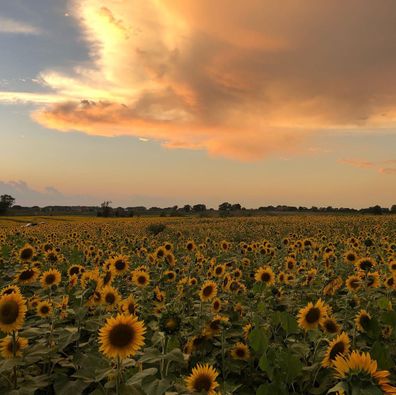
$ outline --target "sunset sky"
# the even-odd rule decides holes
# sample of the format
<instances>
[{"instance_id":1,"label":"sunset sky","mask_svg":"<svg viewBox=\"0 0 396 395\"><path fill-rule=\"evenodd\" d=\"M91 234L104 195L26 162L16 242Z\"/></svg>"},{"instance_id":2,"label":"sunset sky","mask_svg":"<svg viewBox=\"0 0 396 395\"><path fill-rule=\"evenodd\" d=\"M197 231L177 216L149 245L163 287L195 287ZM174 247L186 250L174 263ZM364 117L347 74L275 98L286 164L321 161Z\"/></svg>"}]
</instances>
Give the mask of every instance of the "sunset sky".
<instances>
[{"instance_id":1,"label":"sunset sky","mask_svg":"<svg viewBox=\"0 0 396 395\"><path fill-rule=\"evenodd\" d=\"M378 204L388 207L396 202L396 0L303 0L13 0L0 3L0 193L11 193L21 205L74 204L98 204L105 199L112 201L114 206L153 205L163 206L202 203L215 207L223 201L238 202L247 207L283 204L311 206L362 207Z\"/></svg>"}]
</instances>

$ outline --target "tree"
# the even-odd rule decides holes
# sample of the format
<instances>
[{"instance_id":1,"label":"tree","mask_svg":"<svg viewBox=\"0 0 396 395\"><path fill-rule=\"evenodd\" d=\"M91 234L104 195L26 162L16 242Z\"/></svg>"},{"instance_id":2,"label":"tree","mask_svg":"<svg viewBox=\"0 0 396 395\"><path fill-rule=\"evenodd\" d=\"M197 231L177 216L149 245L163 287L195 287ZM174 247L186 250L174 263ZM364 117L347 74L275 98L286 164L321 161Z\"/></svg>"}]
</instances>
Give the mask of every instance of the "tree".
<instances>
[{"instance_id":1,"label":"tree","mask_svg":"<svg viewBox=\"0 0 396 395\"><path fill-rule=\"evenodd\" d=\"M110 207L111 201L106 201L101 204L101 208L99 212L98 211L98 216L103 217L109 217L112 211L112 208Z\"/></svg>"},{"instance_id":2,"label":"tree","mask_svg":"<svg viewBox=\"0 0 396 395\"><path fill-rule=\"evenodd\" d=\"M396 203L394 206L393 204L390 210L391 213L396 213Z\"/></svg>"},{"instance_id":3,"label":"tree","mask_svg":"<svg viewBox=\"0 0 396 395\"><path fill-rule=\"evenodd\" d=\"M206 211L206 205L204 204L197 204L193 206L193 211L196 212L202 212Z\"/></svg>"},{"instance_id":4,"label":"tree","mask_svg":"<svg viewBox=\"0 0 396 395\"><path fill-rule=\"evenodd\" d=\"M192 208L191 205L188 204L183 207L183 211L187 213L191 212Z\"/></svg>"},{"instance_id":5,"label":"tree","mask_svg":"<svg viewBox=\"0 0 396 395\"><path fill-rule=\"evenodd\" d=\"M2 215L6 214L7 210L12 207L16 199L11 196L6 194L0 196L0 215Z\"/></svg>"},{"instance_id":6,"label":"tree","mask_svg":"<svg viewBox=\"0 0 396 395\"><path fill-rule=\"evenodd\" d=\"M231 210L235 211L236 210L240 210L242 209L241 205L242 204L236 203L231 206Z\"/></svg>"},{"instance_id":7,"label":"tree","mask_svg":"<svg viewBox=\"0 0 396 395\"><path fill-rule=\"evenodd\" d=\"M226 202L225 202L221 204L220 204L218 208L219 211L227 211L231 210L232 206L230 203Z\"/></svg>"}]
</instances>

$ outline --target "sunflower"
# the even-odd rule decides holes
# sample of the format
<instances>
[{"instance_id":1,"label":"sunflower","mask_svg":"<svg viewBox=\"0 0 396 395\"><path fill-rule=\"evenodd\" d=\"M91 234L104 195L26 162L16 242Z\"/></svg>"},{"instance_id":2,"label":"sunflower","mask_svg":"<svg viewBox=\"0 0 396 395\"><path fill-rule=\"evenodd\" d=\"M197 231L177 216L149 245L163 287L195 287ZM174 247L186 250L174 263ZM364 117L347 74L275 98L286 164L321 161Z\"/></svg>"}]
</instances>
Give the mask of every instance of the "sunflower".
<instances>
[{"instance_id":1,"label":"sunflower","mask_svg":"<svg viewBox=\"0 0 396 395\"><path fill-rule=\"evenodd\" d=\"M180 328L181 320L179 316L174 313L169 312L167 313L163 313L160 319L159 323L159 327L161 331L166 333L167 334L173 334L177 332Z\"/></svg>"},{"instance_id":2,"label":"sunflower","mask_svg":"<svg viewBox=\"0 0 396 395\"><path fill-rule=\"evenodd\" d=\"M14 352L16 357L20 357L22 355L21 351L25 348L26 348L28 344L28 340L26 338L22 337L17 337L16 339L15 346L15 350L14 350L14 346L13 337L11 336L7 336L0 340L0 353L2 357L6 359L10 359L14 357Z\"/></svg>"},{"instance_id":3,"label":"sunflower","mask_svg":"<svg viewBox=\"0 0 396 395\"><path fill-rule=\"evenodd\" d=\"M26 244L19 250L18 255L20 260L26 262L26 261L30 261L33 257L35 253L35 249L30 244Z\"/></svg>"},{"instance_id":4,"label":"sunflower","mask_svg":"<svg viewBox=\"0 0 396 395\"><path fill-rule=\"evenodd\" d=\"M147 272L143 271L133 271L133 276L132 278L135 285L141 288L146 286L149 284L150 280L150 276Z\"/></svg>"},{"instance_id":5,"label":"sunflower","mask_svg":"<svg viewBox=\"0 0 396 395\"><path fill-rule=\"evenodd\" d=\"M90 288L90 289L94 290L101 287L102 285L102 280L100 276L99 271L97 269L93 270L86 271L82 274L81 279L81 287L84 289Z\"/></svg>"},{"instance_id":6,"label":"sunflower","mask_svg":"<svg viewBox=\"0 0 396 395\"><path fill-rule=\"evenodd\" d=\"M52 306L50 302L44 300L44 301L39 302L36 308L36 311L37 315L43 318L45 318L52 314L52 310L53 312Z\"/></svg>"},{"instance_id":7,"label":"sunflower","mask_svg":"<svg viewBox=\"0 0 396 395\"><path fill-rule=\"evenodd\" d=\"M118 314L116 317L107 318L105 325L100 329L99 334L100 351L109 358L125 358L134 355L144 344L144 335L146 330L143 321L139 321L136 316Z\"/></svg>"},{"instance_id":8,"label":"sunflower","mask_svg":"<svg viewBox=\"0 0 396 395\"><path fill-rule=\"evenodd\" d=\"M212 307L213 311L217 312L220 311L221 307L221 300L219 298L215 298L217 299L214 299L212 303Z\"/></svg>"},{"instance_id":9,"label":"sunflower","mask_svg":"<svg viewBox=\"0 0 396 395\"><path fill-rule=\"evenodd\" d=\"M345 285L346 283L347 288L350 292L354 292L358 291L361 287L361 279L359 276L355 275L350 275L346 280Z\"/></svg>"},{"instance_id":10,"label":"sunflower","mask_svg":"<svg viewBox=\"0 0 396 395\"><path fill-rule=\"evenodd\" d=\"M320 298L315 305L310 301L307 306L299 310L298 317L298 325L303 329L307 330L316 329L319 325L322 326L327 314L327 308L323 301Z\"/></svg>"},{"instance_id":11,"label":"sunflower","mask_svg":"<svg viewBox=\"0 0 396 395\"><path fill-rule=\"evenodd\" d=\"M186 248L188 251L192 251L195 250L196 246L194 242L195 241L190 240L188 242L187 240Z\"/></svg>"},{"instance_id":12,"label":"sunflower","mask_svg":"<svg viewBox=\"0 0 396 395\"><path fill-rule=\"evenodd\" d=\"M340 335L335 338L330 342L326 351L325 356L322 362L322 367L328 367L332 366L336 356L340 354L344 355L348 354L350 346L350 340L348 336L344 331Z\"/></svg>"},{"instance_id":13,"label":"sunflower","mask_svg":"<svg viewBox=\"0 0 396 395\"><path fill-rule=\"evenodd\" d=\"M116 306L120 300L120 295L117 289L116 289L111 286L107 285L100 290L101 296L101 300L108 310L110 310L114 308L114 306Z\"/></svg>"},{"instance_id":14,"label":"sunflower","mask_svg":"<svg viewBox=\"0 0 396 395\"><path fill-rule=\"evenodd\" d=\"M110 285L113 279L113 271L111 270L106 270L102 278L102 282L103 286Z\"/></svg>"},{"instance_id":15,"label":"sunflower","mask_svg":"<svg viewBox=\"0 0 396 395\"><path fill-rule=\"evenodd\" d=\"M376 266L376 262L371 258L369 257L365 257L363 258L362 258L357 261L356 261L355 265L358 270L368 271L369 270L375 266Z\"/></svg>"},{"instance_id":16,"label":"sunflower","mask_svg":"<svg viewBox=\"0 0 396 395\"><path fill-rule=\"evenodd\" d=\"M215 298L217 294L217 286L215 282L208 280L206 281L205 281L201 288L199 292L199 294L201 301L209 301Z\"/></svg>"},{"instance_id":17,"label":"sunflower","mask_svg":"<svg viewBox=\"0 0 396 395\"><path fill-rule=\"evenodd\" d=\"M176 277L176 275L175 271L169 270L164 272L164 277L165 281L170 282L171 282L175 281Z\"/></svg>"},{"instance_id":18,"label":"sunflower","mask_svg":"<svg viewBox=\"0 0 396 395\"><path fill-rule=\"evenodd\" d=\"M395 272L396 272L396 258L395 260L391 260L388 265L388 266L390 270L390 271Z\"/></svg>"},{"instance_id":19,"label":"sunflower","mask_svg":"<svg viewBox=\"0 0 396 395\"><path fill-rule=\"evenodd\" d=\"M6 295L17 294L22 295L20 289L17 285L8 285L1 290L0 294L1 296Z\"/></svg>"},{"instance_id":20,"label":"sunflower","mask_svg":"<svg viewBox=\"0 0 396 395\"><path fill-rule=\"evenodd\" d=\"M226 268L226 266L222 264L218 264L213 270L213 275L216 277L220 278L224 275Z\"/></svg>"},{"instance_id":21,"label":"sunflower","mask_svg":"<svg viewBox=\"0 0 396 395\"><path fill-rule=\"evenodd\" d=\"M49 288L52 286L58 285L61 281L61 273L56 269L51 268L47 271L43 272L42 277L41 275L40 281L42 288L47 289L45 288Z\"/></svg>"},{"instance_id":22,"label":"sunflower","mask_svg":"<svg viewBox=\"0 0 396 395\"><path fill-rule=\"evenodd\" d=\"M75 275L79 277L81 276L81 275L85 270L83 266L81 265L72 265L68 268L67 272L70 278Z\"/></svg>"},{"instance_id":23,"label":"sunflower","mask_svg":"<svg viewBox=\"0 0 396 395\"><path fill-rule=\"evenodd\" d=\"M352 250L348 250L344 255L344 261L347 263L353 264L357 261L358 257L356 253Z\"/></svg>"},{"instance_id":24,"label":"sunflower","mask_svg":"<svg viewBox=\"0 0 396 395\"><path fill-rule=\"evenodd\" d=\"M323 321L322 328L325 332L332 334L338 333L340 329L339 326L334 318L328 317Z\"/></svg>"},{"instance_id":25,"label":"sunflower","mask_svg":"<svg viewBox=\"0 0 396 395\"><path fill-rule=\"evenodd\" d=\"M121 311L124 313L132 315L137 315L138 305L135 300L132 296L129 296L128 298L123 301L122 302L120 306Z\"/></svg>"},{"instance_id":26,"label":"sunflower","mask_svg":"<svg viewBox=\"0 0 396 395\"><path fill-rule=\"evenodd\" d=\"M338 355L335 359L333 363L337 378L346 381L353 381L354 387L358 384L361 389L367 389L368 386L373 385L373 379L376 386L385 394L396 394L396 388L389 384L389 372L385 370L381 371L377 370L377 361L372 359L369 353L359 353L358 351L354 351L347 356L343 355Z\"/></svg>"},{"instance_id":27,"label":"sunflower","mask_svg":"<svg viewBox=\"0 0 396 395\"><path fill-rule=\"evenodd\" d=\"M229 318L225 316L217 315L213 317L213 318L206 326L203 331L204 335L209 338L214 336L218 334L221 330L223 325L230 320L229 319Z\"/></svg>"},{"instance_id":28,"label":"sunflower","mask_svg":"<svg viewBox=\"0 0 396 395\"><path fill-rule=\"evenodd\" d=\"M24 285L30 284L35 282L37 279L40 273L38 269L34 267L30 268L25 268L18 272L15 277L16 281Z\"/></svg>"},{"instance_id":29,"label":"sunflower","mask_svg":"<svg viewBox=\"0 0 396 395\"><path fill-rule=\"evenodd\" d=\"M118 275L122 275L126 273L128 271L129 267L129 259L127 256L123 255L118 255L111 259L110 263L110 267L114 274L118 276Z\"/></svg>"},{"instance_id":30,"label":"sunflower","mask_svg":"<svg viewBox=\"0 0 396 395\"><path fill-rule=\"evenodd\" d=\"M13 293L8 295L4 295L0 297L0 330L7 333L18 330L22 327L24 322L27 309L26 304L24 299L20 293Z\"/></svg>"},{"instance_id":31,"label":"sunflower","mask_svg":"<svg viewBox=\"0 0 396 395\"><path fill-rule=\"evenodd\" d=\"M378 288L380 285L380 277L378 272L376 271L377 272L372 272L367 274L366 283L367 287L374 288Z\"/></svg>"},{"instance_id":32,"label":"sunflower","mask_svg":"<svg viewBox=\"0 0 396 395\"><path fill-rule=\"evenodd\" d=\"M208 395L216 395L215 389L220 385L215 381L219 373L211 366L208 364L202 365L198 363L192 370L192 372L185 380L186 386L189 391L193 393L196 392L200 393L204 392Z\"/></svg>"},{"instance_id":33,"label":"sunflower","mask_svg":"<svg viewBox=\"0 0 396 395\"><path fill-rule=\"evenodd\" d=\"M370 315L366 310L363 309L356 315L355 320L356 329L360 332L365 332L371 320L371 316Z\"/></svg>"},{"instance_id":34,"label":"sunflower","mask_svg":"<svg viewBox=\"0 0 396 395\"><path fill-rule=\"evenodd\" d=\"M235 345L231 350L230 352L231 356L233 359L242 360L247 360L250 358L250 354L248 346L246 344L239 342L235 344Z\"/></svg>"},{"instance_id":35,"label":"sunflower","mask_svg":"<svg viewBox=\"0 0 396 395\"><path fill-rule=\"evenodd\" d=\"M255 279L256 281L265 283L267 285L273 285L275 282L275 275L273 271L269 266L258 268L255 274Z\"/></svg>"}]
</instances>

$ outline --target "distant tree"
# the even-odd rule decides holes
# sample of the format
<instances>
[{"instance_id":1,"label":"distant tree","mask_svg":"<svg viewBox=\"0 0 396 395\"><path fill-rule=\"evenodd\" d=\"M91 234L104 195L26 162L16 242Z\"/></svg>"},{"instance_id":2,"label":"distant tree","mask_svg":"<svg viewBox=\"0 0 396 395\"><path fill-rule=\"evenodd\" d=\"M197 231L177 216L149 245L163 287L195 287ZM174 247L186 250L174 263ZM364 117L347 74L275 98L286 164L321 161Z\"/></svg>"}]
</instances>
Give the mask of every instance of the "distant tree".
<instances>
[{"instance_id":1,"label":"distant tree","mask_svg":"<svg viewBox=\"0 0 396 395\"><path fill-rule=\"evenodd\" d=\"M219 211L227 211L231 210L232 206L230 203L226 202L225 202L221 204L220 204L218 208Z\"/></svg>"},{"instance_id":2,"label":"distant tree","mask_svg":"<svg viewBox=\"0 0 396 395\"><path fill-rule=\"evenodd\" d=\"M183 207L183 211L187 213L191 212L192 208L191 205L188 204Z\"/></svg>"},{"instance_id":3,"label":"distant tree","mask_svg":"<svg viewBox=\"0 0 396 395\"><path fill-rule=\"evenodd\" d=\"M242 209L241 204L237 203L236 204L232 204L231 209L231 210L236 211L236 210L240 210Z\"/></svg>"},{"instance_id":4,"label":"distant tree","mask_svg":"<svg viewBox=\"0 0 396 395\"><path fill-rule=\"evenodd\" d=\"M98 216L103 217L109 217L112 211L112 208L110 207L111 201L105 201L101 204L101 208L98 213Z\"/></svg>"},{"instance_id":5,"label":"distant tree","mask_svg":"<svg viewBox=\"0 0 396 395\"><path fill-rule=\"evenodd\" d=\"M7 213L8 209L12 207L16 199L11 196L6 194L0 196L0 215L4 215Z\"/></svg>"},{"instance_id":6,"label":"distant tree","mask_svg":"<svg viewBox=\"0 0 396 395\"><path fill-rule=\"evenodd\" d=\"M393 204L390 210L391 213L395 213L396 215L396 203L394 206Z\"/></svg>"},{"instance_id":7,"label":"distant tree","mask_svg":"<svg viewBox=\"0 0 396 395\"><path fill-rule=\"evenodd\" d=\"M206 211L206 205L204 204L197 204L195 205L194 205L192 209L193 209L194 212L202 212Z\"/></svg>"}]
</instances>

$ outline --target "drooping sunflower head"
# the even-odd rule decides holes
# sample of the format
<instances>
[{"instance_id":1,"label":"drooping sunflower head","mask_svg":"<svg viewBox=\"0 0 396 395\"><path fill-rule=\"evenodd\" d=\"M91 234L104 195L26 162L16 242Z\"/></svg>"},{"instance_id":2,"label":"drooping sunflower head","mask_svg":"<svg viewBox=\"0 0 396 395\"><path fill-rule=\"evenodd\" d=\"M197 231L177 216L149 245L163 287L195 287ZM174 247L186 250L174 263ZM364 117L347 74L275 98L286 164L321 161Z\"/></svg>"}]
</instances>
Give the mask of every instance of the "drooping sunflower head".
<instances>
[{"instance_id":1,"label":"drooping sunflower head","mask_svg":"<svg viewBox=\"0 0 396 395\"><path fill-rule=\"evenodd\" d=\"M85 271L84 267L81 265L72 265L68 268L67 272L70 278L74 276L75 275L78 277L80 277L83 272Z\"/></svg>"},{"instance_id":2,"label":"drooping sunflower head","mask_svg":"<svg viewBox=\"0 0 396 395\"><path fill-rule=\"evenodd\" d=\"M347 289L351 292L355 292L359 290L360 289L362 284L361 279L358 275L351 275L347 278L346 283Z\"/></svg>"},{"instance_id":3,"label":"drooping sunflower head","mask_svg":"<svg viewBox=\"0 0 396 395\"><path fill-rule=\"evenodd\" d=\"M215 395L215 390L219 385L216 380L218 373L213 367L208 364L203 365L198 364L192 369L192 373L185 379L186 386L189 391L193 393L205 393L208 395Z\"/></svg>"},{"instance_id":4,"label":"drooping sunflower head","mask_svg":"<svg viewBox=\"0 0 396 395\"><path fill-rule=\"evenodd\" d=\"M245 343L237 342L231 350L230 354L233 359L242 360L248 360L250 357L250 352L248 347Z\"/></svg>"},{"instance_id":5,"label":"drooping sunflower head","mask_svg":"<svg viewBox=\"0 0 396 395\"><path fill-rule=\"evenodd\" d=\"M357 269L365 271L369 271L371 269L375 266L376 266L376 262L372 258L368 257L364 257L360 259L355 263Z\"/></svg>"},{"instance_id":6,"label":"drooping sunflower head","mask_svg":"<svg viewBox=\"0 0 396 395\"><path fill-rule=\"evenodd\" d=\"M28 343L27 339L23 337L18 337L16 338L15 347L12 336L7 336L0 340L0 353L2 357L6 359L10 359L14 357L14 352L16 357L20 357L22 354L22 350L27 347Z\"/></svg>"},{"instance_id":7,"label":"drooping sunflower head","mask_svg":"<svg viewBox=\"0 0 396 395\"><path fill-rule=\"evenodd\" d=\"M159 327L161 331L166 333L169 334L173 334L179 331L180 327L181 321L180 317L176 314L171 312L166 312L168 313L163 313L160 319L159 323Z\"/></svg>"},{"instance_id":8,"label":"drooping sunflower head","mask_svg":"<svg viewBox=\"0 0 396 395\"><path fill-rule=\"evenodd\" d=\"M20 293L13 293L8 295L4 295L0 297L0 330L7 333L18 330L22 327L24 322L27 309L26 304L24 299Z\"/></svg>"},{"instance_id":9,"label":"drooping sunflower head","mask_svg":"<svg viewBox=\"0 0 396 395\"><path fill-rule=\"evenodd\" d=\"M377 361L371 358L370 354L366 353L361 353L357 351L354 351L348 355L339 354L335 358L333 362L336 377L352 385L352 386L358 394L362 389L366 390L378 388L382 393L391 395L396 393L396 387L391 386L389 378L390 374L389 371L383 370L381 371L377 370Z\"/></svg>"},{"instance_id":10,"label":"drooping sunflower head","mask_svg":"<svg viewBox=\"0 0 396 395\"><path fill-rule=\"evenodd\" d=\"M134 355L144 344L144 335L146 330L143 322L138 320L137 316L125 315L120 314L115 317L108 318L104 326L100 329L99 334L100 351L109 358L120 358L122 359Z\"/></svg>"},{"instance_id":11,"label":"drooping sunflower head","mask_svg":"<svg viewBox=\"0 0 396 395\"><path fill-rule=\"evenodd\" d=\"M37 280L38 277L40 272L37 268L33 267L29 268L25 268L18 272L15 277L16 281L20 283L21 284L25 285L33 283Z\"/></svg>"},{"instance_id":12,"label":"drooping sunflower head","mask_svg":"<svg viewBox=\"0 0 396 395\"><path fill-rule=\"evenodd\" d=\"M322 367L329 367L333 365L335 358L339 355L346 355L349 351L350 345L350 341L348 335L343 331L340 335L335 338L330 342L326 351L324 359L322 361Z\"/></svg>"},{"instance_id":13,"label":"drooping sunflower head","mask_svg":"<svg viewBox=\"0 0 396 395\"><path fill-rule=\"evenodd\" d=\"M309 330L316 329L320 324L322 326L327 314L327 309L323 301L320 298L315 305L311 302L305 307L301 309L298 314L298 324L302 329Z\"/></svg>"},{"instance_id":14,"label":"drooping sunflower head","mask_svg":"<svg viewBox=\"0 0 396 395\"><path fill-rule=\"evenodd\" d=\"M120 307L122 312L128 314L133 315L137 315L138 307L139 307L134 298L132 297L134 296L130 296L122 302Z\"/></svg>"},{"instance_id":15,"label":"drooping sunflower head","mask_svg":"<svg viewBox=\"0 0 396 395\"><path fill-rule=\"evenodd\" d=\"M61 280L61 273L56 269L52 268L47 271L43 272L40 281L42 288L46 289L56 285L60 284Z\"/></svg>"},{"instance_id":16,"label":"drooping sunflower head","mask_svg":"<svg viewBox=\"0 0 396 395\"><path fill-rule=\"evenodd\" d=\"M17 294L21 295L21 291L19 287L16 285L8 285L1 290L0 295L1 296L6 295Z\"/></svg>"},{"instance_id":17,"label":"drooping sunflower head","mask_svg":"<svg viewBox=\"0 0 396 395\"><path fill-rule=\"evenodd\" d=\"M371 318L370 314L365 310L363 308L357 315L355 318L355 322L356 328L359 332L365 332L370 324Z\"/></svg>"},{"instance_id":18,"label":"drooping sunflower head","mask_svg":"<svg viewBox=\"0 0 396 395\"><path fill-rule=\"evenodd\" d=\"M210 280L206 280L203 284L199 292L199 294L201 301L207 301L211 300L215 298L217 294L217 287L216 283Z\"/></svg>"}]
</instances>

